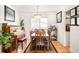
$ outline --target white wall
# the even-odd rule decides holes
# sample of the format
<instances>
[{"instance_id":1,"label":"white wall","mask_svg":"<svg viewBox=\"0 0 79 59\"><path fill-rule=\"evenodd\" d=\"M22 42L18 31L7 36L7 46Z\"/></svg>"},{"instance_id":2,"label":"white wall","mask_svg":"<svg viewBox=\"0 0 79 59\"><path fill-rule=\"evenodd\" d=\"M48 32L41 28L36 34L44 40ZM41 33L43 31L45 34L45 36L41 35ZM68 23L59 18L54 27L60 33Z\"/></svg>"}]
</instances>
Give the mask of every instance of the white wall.
<instances>
[{"instance_id":1,"label":"white wall","mask_svg":"<svg viewBox=\"0 0 79 59\"><path fill-rule=\"evenodd\" d=\"M65 28L66 22L66 16L65 12L68 10L73 9L71 8L75 7L75 5L69 5L61 7L59 11L57 12L62 11L62 23L57 23L58 32L57 37L58 35L58 41L64 46L68 46L69 45L70 37L70 33L66 32Z\"/></svg>"},{"instance_id":2,"label":"white wall","mask_svg":"<svg viewBox=\"0 0 79 59\"><path fill-rule=\"evenodd\" d=\"M44 14L48 19L48 26L52 25L56 25L56 12L49 12L51 13L47 12L49 13L44 13Z\"/></svg>"},{"instance_id":3,"label":"white wall","mask_svg":"<svg viewBox=\"0 0 79 59\"><path fill-rule=\"evenodd\" d=\"M6 22L7 23L11 25L19 25L19 14L17 10L16 10L17 9L12 6L7 6L9 7L14 10L15 10L15 18L15 22L4 21L4 5L0 5L0 23Z\"/></svg>"},{"instance_id":4,"label":"white wall","mask_svg":"<svg viewBox=\"0 0 79 59\"><path fill-rule=\"evenodd\" d=\"M66 46L70 47L70 32L66 32Z\"/></svg>"},{"instance_id":5,"label":"white wall","mask_svg":"<svg viewBox=\"0 0 79 59\"><path fill-rule=\"evenodd\" d=\"M4 9L3 5L0 5L0 22L1 24L4 20Z\"/></svg>"},{"instance_id":6,"label":"white wall","mask_svg":"<svg viewBox=\"0 0 79 59\"><path fill-rule=\"evenodd\" d=\"M64 46L66 46L66 38L65 25L65 9L64 11L65 8L66 7L62 8L57 12L62 11L62 23L57 23L57 25L58 33L57 31L58 41Z\"/></svg>"},{"instance_id":7,"label":"white wall","mask_svg":"<svg viewBox=\"0 0 79 59\"><path fill-rule=\"evenodd\" d=\"M71 26L71 27L70 31L71 29L70 37L70 52L77 53L79 53L79 32L78 34L79 30L79 26Z\"/></svg>"}]
</instances>

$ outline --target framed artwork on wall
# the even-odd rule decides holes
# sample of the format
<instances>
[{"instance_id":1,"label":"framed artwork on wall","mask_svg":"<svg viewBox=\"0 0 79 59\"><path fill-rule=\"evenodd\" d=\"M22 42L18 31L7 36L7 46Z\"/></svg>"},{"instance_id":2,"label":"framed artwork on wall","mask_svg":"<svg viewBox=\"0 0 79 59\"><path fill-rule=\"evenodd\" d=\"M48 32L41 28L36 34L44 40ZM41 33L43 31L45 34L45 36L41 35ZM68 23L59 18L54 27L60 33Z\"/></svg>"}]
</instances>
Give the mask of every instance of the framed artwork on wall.
<instances>
[{"instance_id":1,"label":"framed artwork on wall","mask_svg":"<svg viewBox=\"0 0 79 59\"><path fill-rule=\"evenodd\" d=\"M79 6L76 7L77 11L77 15L79 15Z\"/></svg>"},{"instance_id":2,"label":"framed artwork on wall","mask_svg":"<svg viewBox=\"0 0 79 59\"><path fill-rule=\"evenodd\" d=\"M62 11L61 11L56 14L57 22L57 23L61 23L62 21Z\"/></svg>"},{"instance_id":3,"label":"framed artwork on wall","mask_svg":"<svg viewBox=\"0 0 79 59\"><path fill-rule=\"evenodd\" d=\"M79 25L79 17L77 17L77 25Z\"/></svg>"},{"instance_id":4,"label":"framed artwork on wall","mask_svg":"<svg viewBox=\"0 0 79 59\"><path fill-rule=\"evenodd\" d=\"M71 17L76 15L76 11L75 13L76 9L74 8L72 9L71 10Z\"/></svg>"},{"instance_id":5,"label":"framed artwork on wall","mask_svg":"<svg viewBox=\"0 0 79 59\"><path fill-rule=\"evenodd\" d=\"M4 6L4 20L7 21L15 22L15 10L12 9L7 6Z\"/></svg>"},{"instance_id":6,"label":"framed artwork on wall","mask_svg":"<svg viewBox=\"0 0 79 59\"><path fill-rule=\"evenodd\" d=\"M75 25L76 24L75 20L77 20L75 18L71 18L71 25Z\"/></svg>"},{"instance_id":7,"label":"framed artwork on wall","mask_svg":"<svg viewBox=\"0 0 79 59\"><path fill-rule=\"evenodd\" d=\"M70 32L70 24L66 24L66 31L69 32Z\"/></svg>"},{"instance_id":8,"label":"framed artwork on wall","mask_svg":"<svg viewBox=\"0 0 79 59\"><path fill-rule=\"evenodd\" d=\"M78 26L79 26L79 5L75 7L70 10L71 11L70 15L71 13L71 20L70 18L71 22L71 25Z\"/></svg>"}]
</instances>

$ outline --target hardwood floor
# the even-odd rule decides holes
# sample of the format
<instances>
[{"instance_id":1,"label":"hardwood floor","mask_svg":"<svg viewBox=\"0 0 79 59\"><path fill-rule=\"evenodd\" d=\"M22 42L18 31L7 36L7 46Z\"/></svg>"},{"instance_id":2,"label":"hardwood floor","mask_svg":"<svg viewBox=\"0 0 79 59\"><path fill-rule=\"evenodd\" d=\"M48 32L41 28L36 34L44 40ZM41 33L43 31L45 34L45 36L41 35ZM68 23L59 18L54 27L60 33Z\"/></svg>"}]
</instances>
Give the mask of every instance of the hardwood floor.
<instances>
[{"instance_id":1,"label":"hardwood floor","mask_svg":"<svg viewBox=\"0 0 79 59\"><path fill-rule=\"evenodd\" d=\"M45 50L31 50L30 47L31 47L30 42L27 46L25 42L23 46L24 47L23 50L20 50L21 48L21 46L18 47L18 49L21 51L15 52L17 51L12 51L12 53L69 53L69 47L65 47L61 45L58 41L51 41L51 42L50 46L51 45L49 52L48 50L43 51ZM27 48L27 49L26 50L26 48Z\"/></svg>"},{"instance_id":2,"label":"hardwood floor","mask_svg":"<svg viewBox=\"0 0 79 59\"><path fill-rule=\"evenodd\" d=\"M65 47L62 45L57 41L51 41L58 53L69 53L69 47Z\"/></svg>"},{"instance_id":3,"label":"hardwood floor","mask_svg":"<svg viewBox=\"0 0 79 59\"><path fill-rule=\"evenodd\" d=\"M52 45L51 43L50 45L50 49L48 50L31 50L31 45L29 45L29 46L25 52L26 53L56 53L56 52L53 46Z\"/></svg>"}]
</instances>

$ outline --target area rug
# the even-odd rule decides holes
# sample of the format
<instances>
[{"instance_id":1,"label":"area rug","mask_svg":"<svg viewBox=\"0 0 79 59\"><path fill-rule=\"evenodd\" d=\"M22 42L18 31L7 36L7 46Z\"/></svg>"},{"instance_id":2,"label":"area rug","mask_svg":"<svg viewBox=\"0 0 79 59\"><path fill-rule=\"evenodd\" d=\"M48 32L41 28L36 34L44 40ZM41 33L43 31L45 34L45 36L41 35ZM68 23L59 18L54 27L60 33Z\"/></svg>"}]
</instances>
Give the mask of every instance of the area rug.
<instances>
[{"instance_id":1,"label":"area rug","mask_svg":"<svg viewBox=\"0 0 79 59\"><path fill-rule=\"evenodd\" d=\"M56 53L56 51L54 47L53 47L51 43L50 45L50 49L48 50L36 49L38 50L31 49L31 44L30 44L27 49L26 49L24 53Z\"/></svg>"}]
</instances>

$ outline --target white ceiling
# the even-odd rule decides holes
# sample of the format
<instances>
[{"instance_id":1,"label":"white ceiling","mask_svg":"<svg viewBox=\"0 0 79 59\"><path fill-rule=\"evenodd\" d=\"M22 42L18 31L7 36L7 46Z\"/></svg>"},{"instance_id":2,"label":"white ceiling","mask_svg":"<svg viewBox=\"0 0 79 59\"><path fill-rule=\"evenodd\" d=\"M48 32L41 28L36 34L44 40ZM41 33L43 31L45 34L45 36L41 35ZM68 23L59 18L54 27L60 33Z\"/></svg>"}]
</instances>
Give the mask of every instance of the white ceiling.
<instances>
[{"instance_id":1,"label":"white ceiling","mask_svg":"<svg viewBox=\"0 0 79 59\"><path fill-rule=\"evenodd\" d=\"M66 6L68 5L41 5L40 4L39 9L38 11L41 12L56 12L61 8ZM29 12L37 12L37 10L37 6L35 5L11 5L14 7L20 12L22 13Z\"/></svg>"}]
</instances>

